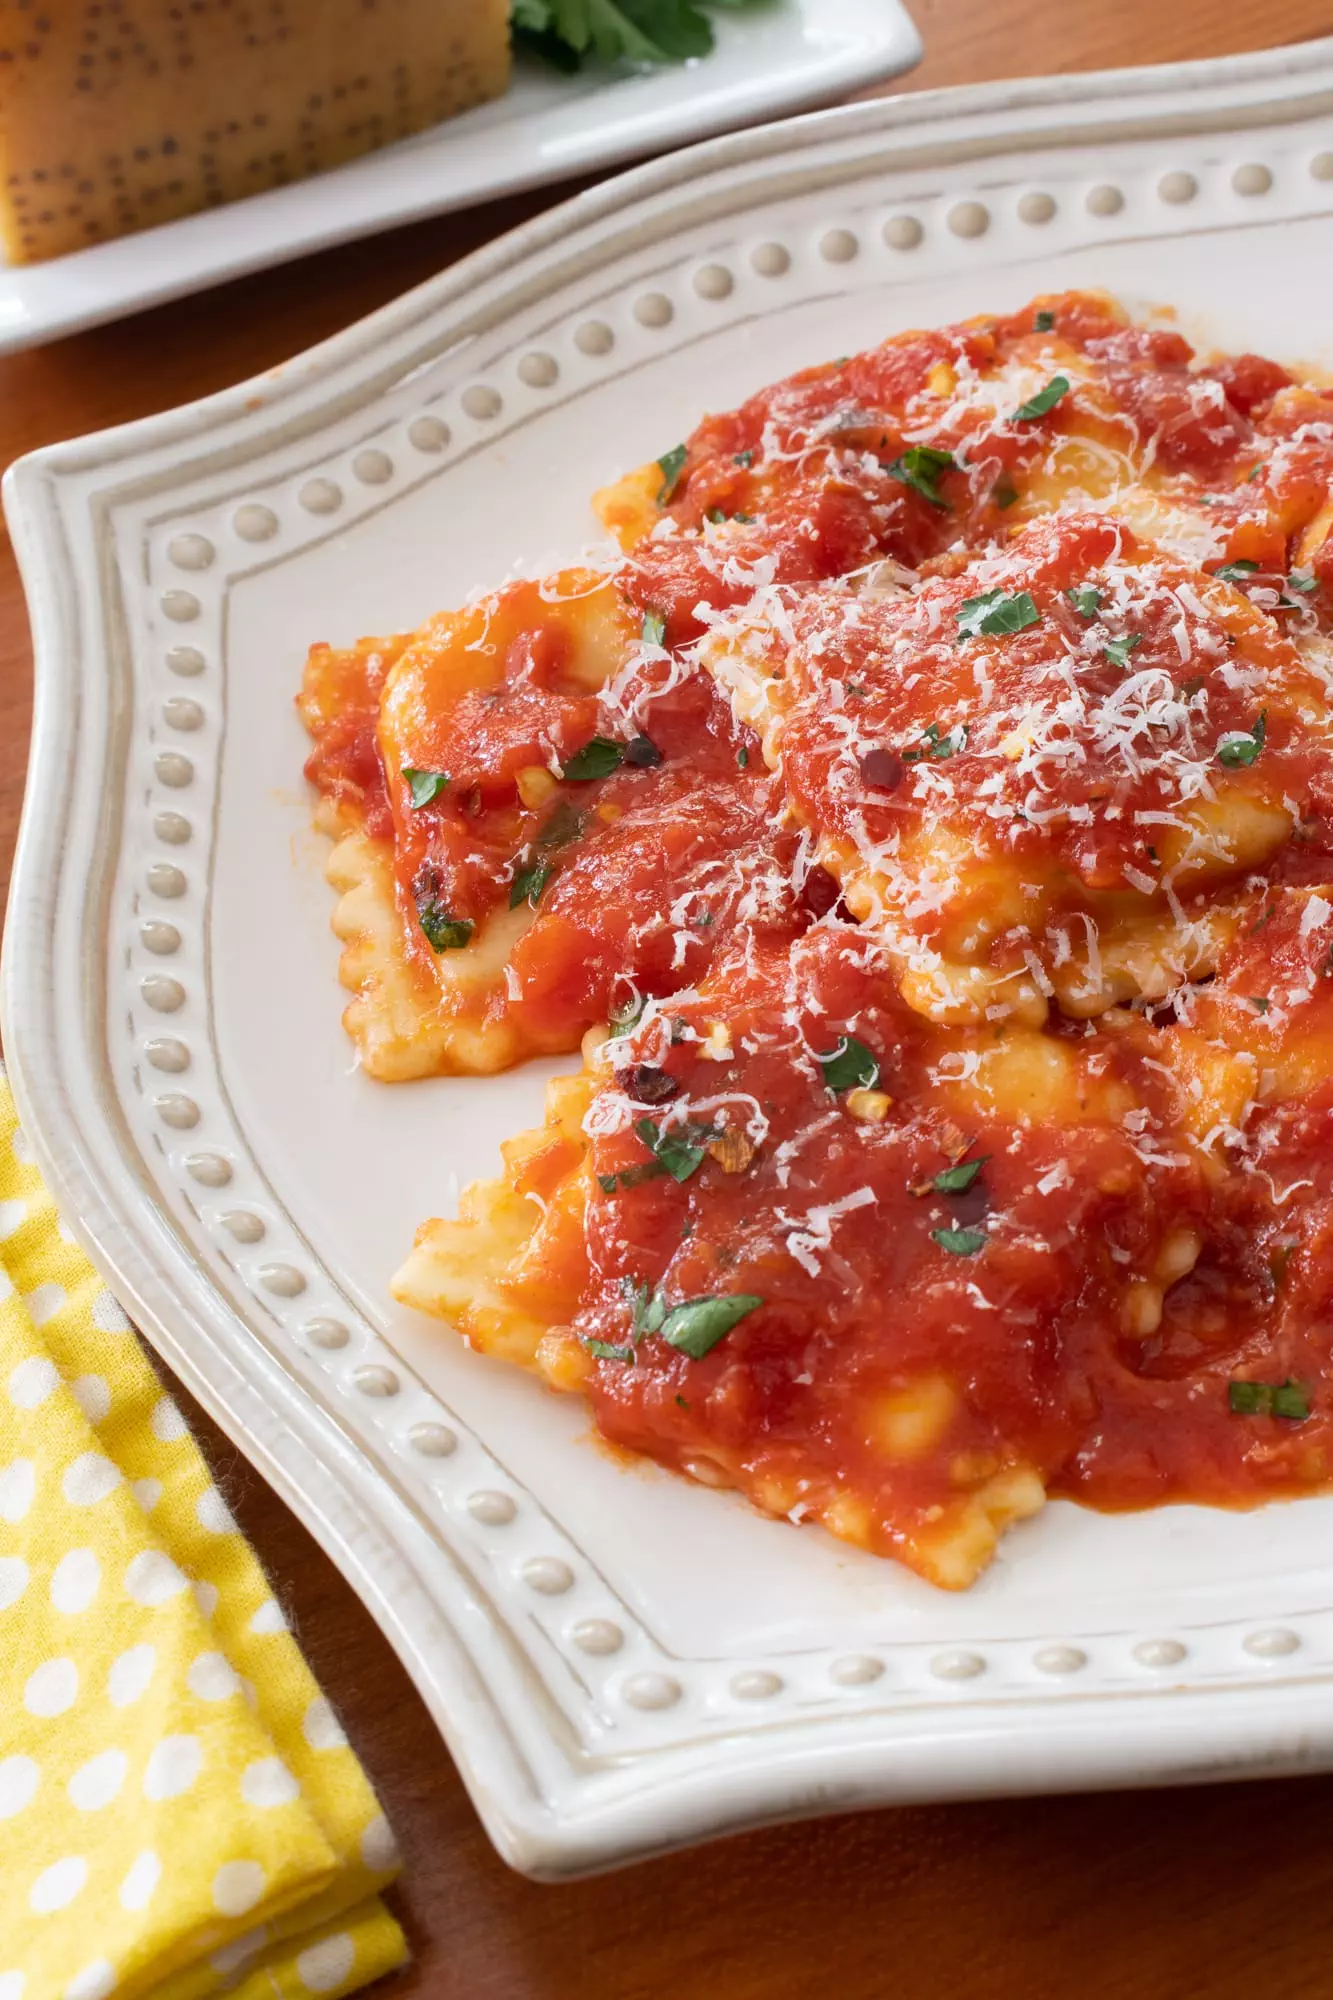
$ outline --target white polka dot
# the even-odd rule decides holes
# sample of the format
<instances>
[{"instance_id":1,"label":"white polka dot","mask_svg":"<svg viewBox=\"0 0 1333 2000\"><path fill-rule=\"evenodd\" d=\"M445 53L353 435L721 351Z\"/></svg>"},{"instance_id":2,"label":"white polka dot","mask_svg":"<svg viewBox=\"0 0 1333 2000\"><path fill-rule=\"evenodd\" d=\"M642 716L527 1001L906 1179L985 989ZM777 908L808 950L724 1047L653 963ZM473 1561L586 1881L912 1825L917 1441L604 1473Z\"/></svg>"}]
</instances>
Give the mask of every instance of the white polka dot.
<instances>
[{"instance_id":1,"label":"white polka dot","mask_svg":"<svg viewBox=\"0 0 1333 2000\"><path fill-rule=\"evenodd\" d=\"M226 1975L236 1971L270 1941L270 1931L268 1925L262 1924L247 1931L210 1956L209 1965L219 1973Z\"/></svg>"},{"instance_id":2,"label":"white polka dot","mask_svg":"<svg viewBox=\"0 0 1333 2000\"><path fill-rule=\"evenodd\" d=\"M197 1607L205 1620L211 1619L219 1601L219 1593L217 1587L210 1582L197 1580L191 1586Z\"/></svg>"},{"instance_id":3,"label":"white polka dot","mask_svg":"<svg viewBox=\"0 0 1333 2000\"><path fill-rule=\"evenodd\" d=\"M111 1394L109 1386L104 1377L96 1374L87 1374L76 1379L71 1385L72 1392L89 1422L95 1426L104 1421L109 1414L111 1406Z\"/></svg>"},{"instance_id":4,"label":"white polka dot","mask_svg":"<svg viewBox=\"0 0 1333 2000\"><path fill-rule=\"evenodd\" d=\"M62 1216L58 1216L56 1226L58 1235L61 1241L69 1245L77 1247L78 1240Z\"/></svg>"},{"instance_id":5,"label":"white polka dot","mask_svg":"<svg viewBox=\"0 0 1333 2000\"><path fill-rule=\"evenodd\" d=\"M27 1136L21 1124L16 1124L11 1137L11 1148L14 1158L21 1164L30 1164L33 1156Z\"/></svg>"},{"instance_id":6,"label":"white polka dot","mask_svg":"<svg viewBox=\"0 0 1333 2000\"><path fill-rule=\"evenodd\" d=\"M8 1393L12 1404L23 1409L33 1409L40 1406L57 1386L60 1377L54 1365L47 1357L31 1356L17 1364L8 1378Z\"/></svg>"},{"instance_id":7,"label":"white polka dot","mask_svg":"<svg viewBox=\"0 0 1333 2000\"><path fill-rule=\"evenodd\" d=\"M296 1960L296 1969L307 1990L318 1994L332 1992L351 1975L355 1962L355 1947L352 1939L347 1933L339 1933L322 1940L299 1953Z\"/></svg>"},{"instance_id":8,"label":"white polka dot","mask_svg":"<svg viewBox=\"0 0 1333 2000\"><path fill-rule=\"evenodd\" d=\"M37 1790L41 1775L39 1766L30 1756L18 1754L0 1760L0 1820L11 1818L26 1807Z\"/></svg>"},{"instance_id":9,"label":"white polka dot","mask_svg":"<svg viewBox=\"0 0 1333 2000\"><path fill-rule=\"evenodd\" d=\"M144 1849L136 1857L119 1888L119 1900L124 1908L133 1911L142 1910L149 1902L161 1877L162 1869L158 1856L150 1849Z\"/></svg>"},{"instance_id":10,"label":"white polka dot","mask_svg":"<svg viewBox=\"0 0 1333 2000\"><path fill-rule=\"evenodd\" d=\"M19 1458L12 1461L0 1471L0 1519L12 1524L22 1521L30 1508L36 1487L36 1474L33 1462L26 1458Z\"/></svg>"},{"instance_id":11,"label":"white polka dot","mask_svg":"<svg viewBox=\"0 0 1333 2000\"><path fill-rule=\"evenodd\" d=\"M118 1982L115 1968L109 1960L102 1958L87 1965L63 1989L61 2000L108 2000Z\"/></svg>"},{"instance_id":12,"label":"white polka dot","mask_svg":"<svg viewBox=\"0 0 1333 2000\"><path fill-rule=\"evenodd\" d=\"M155 1436L162 1442L173 1442L186 1435L187 1429L184 1419L171 1397L163 1396L156 1403L151 1415L151 1426Z\"/></svg>"},{"instance_id":13,"label":"white polka dot","mask_svg":"<svg viewBox=\"0 0 1333 2000\"><path fill-rule=\"evenodd\" d=\"M112 1333L123 1333L132 1331L131 1323L119 1303L108 1290L103 1289L95 1296L91 1310L94 1323L101 1331Z\"/></svg>"},{"instance_id":14,"label":"white polka dot","mask_svg":"<svg viewBox=\"0 0 1333 2000\"><path fill-rule=\"evenodd\" d=\"M121 1473L109 1458L98 1452L86 1452L77 1457L66 1470L62 1480L62 1492L70 1505L93 1505L105 1498L121 1483Z\"/></svg>"},{"instance_id":15,"label":"white polka dot","mask_svg":"<svg viewBox=\"0 0 1333 2000\"><path fill-rule=\"evenodd\" d=\"M215 1906L224 1916L239 1916L245 1914L260 1901L266 1886L265 1870L252 1860L238 1860L225 1863L218 1869L213 1879L212 1894Z\"/></svg>"},{"instance_id":16,"label":"white polka dot","mask_svg":"<svg viewBox=\"0 0 1333 2000\"><path fill-rule=\"evenodd\" d=\"M285 1615L275 1599L267 1599L255 1612L250 1621L250 1630L256 1634L268 1635L288 1630Z\"/></svg>"},{"instance_id":17,"label":"white polka dot","mask_svg":"<svg viewBox=\"0 0 1333 2000\"><path fill-rule=\"evenodd\" d=\"M375 1872L387 1872L399 1866L399 1857L393 1833L386 1818L381 1813L371 1821L362 1834L360 1845L361 1858L366 1867Z\"/></svg>"},{"instance_id":18,"label":"white polka dot","mask_svg":"<svg viewBox=\"0 0 1333 2000\"><path fill-rule=\"evenodd\" d=\"M310 1748L317 1750L327 1750L344 1746L347 1740L345 1734L326 1697L320 1695L309 1704L303 1719L303 1731Z\"/></svg>"},{"instance_id":19,"label":"white polka dot","mask_svg":"<svg viewBox=\"0 0 1333 2000\"><path fill-rule=\"evenodd\" d=\"M51 1601L57 1611L70 1616L81 1614L93 1601L100 1587L101 1573L99 1561L93 1549L81 1548L70 1551L62 1558L52 1575L49 1588Z\"/></svg>"},{"instance_id":20,"label":"white polka dot","mask_svg":"<svg viewBox=\"0 0 1333 2000\"><path fill-rule=\"evenodd\" d=\"M28 1204L23 1200L0 1201L0 1241L8 1240L22 1224L27 1214Z\"/></svg>"},{"instance_id":21,"label":"white polka dot","mask_svg":"<svg viewBox=\"0 0 1333 2000\"><path fill-rule=\"evenodd\" d=\"M38 1876L29 1893L29 1905L36 1914L49 1914L67 1907L81 1891L87 1881L88 1869L86 1861L77 1856L66 1856L51 1865Z\"/></svg>"},{"instance_id":22,"label":"white polka dot","mask_svg":"<svg viewBox=\"0 0 1333 2000\"><path fill-rule=\"evenodd\" d=\"M0 1612L5 1611L21 1597L29 1581L29 1567L23 1559L15 1557L2 1557L0 1561Z\"/></svg>"},{"instance_id":23,"label":"white polka dot","mask_svg":"<svg viewBox=\"0 0 1333 2000\"><path fill-rule=\"evenodd\" d=\"M151 1513L160 1500L163 1490L161 1482L154 1478L144 1478L133 1483L132 1490L137 1503L145 1513Z\"/></svg>"},{"instance_id":24,"label":"white polka dot","mask_svg":"<svg viewBox=\"0 0 1333 2000\"><path fill-rule=\"evenodd\" d=\"M242 1771L241 1782L242 1795L249 1804L258 1808L270 1808L290 1803L300 1796L300 1785L278 1757L269 1757L251 1763Z\"/></svg>"},{"instance_id":25,"label":"white polka dot","mask_svg":"<svg viewBox=\"0 0 1333 2000\"><path fill-rule=\"evenodd\" d=\"M153 1676L156 1664L156 1650L151 1644L139 1644L124 1651L114 1660L108 1672L107 1689L109 1699L116 1708L124 1708L139 1699L146 1690Z\"/></svg>"},{"instance_id":26,"label":"white polka dot","mask_svg":"<svg viewBox=\"0 0 1333 2000\"><path fill-rule=\"evenodd\" d=\"M19 1970L0 1971L0 2000L22 2000L26 1984L26 1976Z\"/></svg>"},{"instance_id":27,"label":"white polka dot","mask_svg":"<svg viewBox=\"0 0 1333 2000\"><path fill-rule=\"evenodd\" d=\"M236 1532L236 1524L221 1494L215 1486L209 1486L199 1498L195 1511L198 1522L206 1531L216 1534Z\"/></svg>"},{"instance_id":28,"label":"white polka dot","mask_svg":"<svg viewBox=\"0 0 1333 2000\"><path fill-rule=\"evenodd\" d=\"M121 1790L129 1764L125 1753L117 1749L109 1749L91 1758L73 1773L67 1783L67 1791L73 1803L80 1811L89 1812L99 1810L112 1802Z\"/></svg>"},{"instance_id":29,"label":"white polka dot","mask_svg":"<svg viewBox=\"0 0 1333 2000\"><path fill-rule=\"evenodd\" d=\"M62 1714L71 1707L78 1694L79 1676L75 1662L68 1658L54 1658L45 1662L30 1674L25 1684L24 1705L32 1715L49 1718Z\"/></svg>"},{"instance_id":30,"label":"white polka dot","mask_svg":"<svg viewBox=\"0 0 1333 2000\"><path fill-rule=\"evenodd\" d=\"M211 1651L198 1655L189 1668L187 1679L189 1688L199 1699L212 1702L222 1700L240 1692L241 1684L239 1677L221 1652Z\"/></svg>"},{"instance_id":31,"label":"white polka dot","mask_svg":"<svg viewBox=\"0 0 1333 2000\"><path fill-rule=\"evenodd\" d=\"M52 1281L38 1286L31 1292L23 1295L23 1301L34 1324L39 1326L47 1322L63 1309L67 1302L66 1294L62 1286Z\"/></svg>"},{"instance_id":32,"label":"white polka dot","mask_svg":"<svg viewBox=\"0 0 1333 2000\"><path fill-rule=\"evenodd\" d=\"M181 1795L193 1785L203 1766L203 1750L197 1739L189 1735L179 1734L164 1737L156 1744L148 1760L143 1779L143 1791L151 1800L163 1800Z\"/></svg>"},{"instance_id":33,"label":"white polka dot","mask_svg":"<svg viewBox=\"0 0 1333 2000\"><path fill-rule=\"evenodd\" d=\"M148 1607L158 1606L176 1596L187 1588L187 1580L175 1562L161 1550L144 1550L132 1559L125 1572L125 1591L135 1602Z\"/></svg>"}]
</instances>

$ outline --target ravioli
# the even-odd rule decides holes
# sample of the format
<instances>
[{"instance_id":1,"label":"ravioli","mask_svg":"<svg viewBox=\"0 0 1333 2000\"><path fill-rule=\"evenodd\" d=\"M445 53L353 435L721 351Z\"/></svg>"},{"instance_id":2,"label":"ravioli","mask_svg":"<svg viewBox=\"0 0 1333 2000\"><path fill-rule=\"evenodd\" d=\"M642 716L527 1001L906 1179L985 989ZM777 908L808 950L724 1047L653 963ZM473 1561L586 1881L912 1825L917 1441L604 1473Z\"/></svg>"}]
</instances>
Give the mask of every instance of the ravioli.
<instances>
[{"instance_id":1,"label":"ravioli","mask_svg":"<svg viewBox=\"0 0 1333 2000\"><path fill-rule=\"evenodd\" d=\"M1075 291L941 329L911 333L767 388L596 496L619 556L500 591L405 636L312 652L302 699L352 1002L344 1017L368 1072L387 1079L492 1069L581 1046L581 1067L549 1084L546 1122L502 1147L503 1170L420 1230L393 1293L489 1353L587 1398L604 1437L791 1523L812 1523L952 1589L977 1579L1008 1532L1057 1494L1110 1510L1180 1499L1240 1507L1333 1479L1333 399L1261 356L1198 358L1170 325L1137 326L1104 294Z\"/></svg>"}]
</instances>

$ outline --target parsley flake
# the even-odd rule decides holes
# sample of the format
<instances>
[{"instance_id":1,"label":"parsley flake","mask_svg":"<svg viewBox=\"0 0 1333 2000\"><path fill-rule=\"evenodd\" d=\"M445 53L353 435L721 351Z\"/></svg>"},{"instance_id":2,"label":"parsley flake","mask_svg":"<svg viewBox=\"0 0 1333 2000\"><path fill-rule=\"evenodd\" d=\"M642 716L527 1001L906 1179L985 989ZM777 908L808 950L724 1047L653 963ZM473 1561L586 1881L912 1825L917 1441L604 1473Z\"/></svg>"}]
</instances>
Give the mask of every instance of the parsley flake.
<instances>
[{"instance_id":1,"label":"parsley flake","mask_svg":"<svg viewBox=\"0 0 1333 2000\"><path fill-rule=\"evenodd\" d=\"M634 1131L651 1153L658 1168L680 1184L686 1181L696 1172L706 1155L708 1145L719 1136L719 1128L694 1121L687 1121L663 1133L652 1119L643 1118L635 1121Z\"/></svg>"},{"instance_id":2,"label":"parsley flake","mask_svg":"<svg viewBox=\"0 0 1333 2000\"><path fill-rule=\"evenodd\" d=\"M880 1072L879 1060L868 1047L854 1037L844 1036L836 1049L817 1057L826 1087L837 1094L856 1087L872 1088L878 1080Z\"/></svg>"},{"instance_id":3,"label":"parsley flake","mask_svg":"<svg viewBox=\"0 0 1333 2000\"><path fill-rule=\"evenodd\" d=\"M687 1301L669 1310L661 1322L661 1336L668 1344L696 1360L704 1358L733 1328L737 1323L765 1302L760 1296L742 1293L733 1293Z\"/></svg>"},{"instance_id":4,"label":"parsley flake","mask_svg":"<svg viewBox=\"0 0 1333 2000\"><path fill-rule=\"evenodd\" d=\"M657 497L657 504L662 507L668 504L677 488L687 457L687 448L685 444L680 444L658 458L657 463L664 479Z\"/></svg>"},{"instance_id":5,"label":"parsley flake","mask_svg":"<svg viewBox=\"0 0 1333 2000\"><path fill-rule=\"evenodd\" d=\"M1283 1384L1276 1384L1234 1379L1228 1383L1228 1407L1233 1414L1274 1416L1295 1422L1305 1421L1310 1415L1310 1391L1289 1377Z\"/></svg>"},{"instance_id":6,"label":"parsley flake","mask_svg":"<svg viewBox=\"0 0 1333 2000\"><path fill-rule=\"evenodd\" d=\"M961 1193L970 1189L987 1163L990 1156L982 1156L974 1160L954 1165L933 1176L930 1185L935 1191L948 1194Z\"/></svg>"},{"instance_id":7,"label":"parsley flake","mask_svg":"<svg viewBox=\"0 0 1333 2000\"><path fill-rule=\"evenodd\" d=\"M736 751L736 763L739 768L744 769L748 767L749 759L749 752L747 747L743 746Z\"/></svg>"},{"instance_id":8,"label":"parsley flake","mask_svg":"<svg viewBox=\"0 0 1333 2000\"><path fill-rule=\"evenodd\" d=\"M1259 1014L1267 1014L1271 1007L1271 1001L1268 996L1258 995L1256 996L1248 996L1249 1002Z\"/></svg>"},{"instance_id":9,"label":"parsley flake","mask_svg":"<svg viewBox=\"0 0 1333 2000\"><path fill-rule=\"evenodd\" d=\"M1022 631L1040 622L1040 614L1030 593L1023 591L1008 595L999 587L984 594L965 600L955 613L959 634L964 637L1012 635Z\"/></svg>"},{"instance_id":10,"label":"parsley flake","mask_svg":"<svg viewBox=\"0 0 1333 2000\"><path fill-rule=\"evenodd\" d=\"M1055 316L1053 312L1043 308L1037 312L1034 319L1034 330L1038 332L1044 332L1053 330L1055 325Z\"/></svg>"},{"instance_id":11,"label":"parsley flake","mask_svg":"<svg viewBox=\"0 0 1333 2000\"><path fill-rule=\"evenodd\" d=\"M1288 588L1303 594L1313 593L1318 588L1318 580L1312 572L1293 572L1287 578Z\"/></svg>"},{"instance_id":12,"label":"parsley flake","mask_svg":"<svg viewBox=\"0 0 1333 2000\"><path fill-rule=\"evenodd\" d=\"M1256 561L1248 559L1238 559L1221 566L1213 573L1217 578L1239 587L1259 570L1259 565Z\"/></svg>"},{"instance_id":13,"label":"parsley flake","mask_svg":"<svg viewBox=\"0 0 1333 2000\"><path fill-rule=\"evenodd\" d=\"M1218 761L1228 768L1253 765L1264 745L1266 733L1266 712L1261 712L1256 721L1253 730L1248 734L1241 732L1233 733L1218 747Z\"/></svg>"},{"instance_id":14,"label":"parsley flake","mask_svg":"<svg viewBox=\"0 0 1333 2000\"><path fill-rule=\"evenodd\" d=\"M1103 651L1108 660L1114 665L1123 669L1128 665L1130 655L1142 644L1142 636L1138 634L1127 634L1104 642Z\"/></svg>"},{"instance_id":15,"label":"parsley flake","mask_svg":"<svg viewBox=\"0 0 1333 2000\"><path fill-rule=\"evenodd\" d=\"M999 476L992 487L989 498L992 505L999 511L1005 511L1018 500L1018 491L1007 472Z\"/></svg>"},{"instance_id":16,"label":"parsley flake","mask_svg":"<svg viewBox=\"0 0 1333 2000\"><path fill-rule=\"evenodd\" d=\"M890 477L909 487L936 508L949 511L949 502L938 492L938 481L942 471L954 468L955 460L951 451L919 445L911 447L885 468Z\"/></svg>"},{"instance_id":17,"label":"parsley flake","mask_svg":"<svg viewBox=\"0 0 1333 2000\"><path fill-rule=\"evenodd\" d=\"M509 896L509 909L516 909L525 901L535 908L553 872L549 863L531 858L524 867L516 871L511 881Z\"/></svg>"},{"instance_id":18,"label":"parsley flake","mask_svg":"<svg viewBox=\"0 0 1333 2000\"><path fill-rule=\"evenodd\" d=\"M752 466L755 456L754 448L749 448L733 455L733 463L744 470Z\"/></svg>"},{"instance_id":19,"label":"parsley flake","mask_svg":"<svg viewBox=\"0 0 1333 2000\"><path fill-rule=\"evenodd\" d=\"M922 733L918 747L904 750L901 754L901 761L907 765L927 758L933 761L941 761L949 758L965 745L968 733L967 725L956 726L946 735L942 735L938 722L932 722Z\"/></svg>"},{"instance_id":20,"label":"parsley flake","mask_svg":"<svg viewBox=\"0 0 1333 2000\"><path fill-rule=\"evenodd\" d=\"M419 927L434 952L438 954L448 950L461 948L467 945L473 933L474 925L470 920L453 917L443 906L435 894L418 895L417 906Z\"/></svg>"},{"instance_id":21,"label":"parsley flake","mask_svg":"<svg viewBox=\"0 0 1333 2000\"><path fill-rule=\"evenodd\" d=\"M984 1247L987 1239L984 1232L969 1229L937 1228L930 1232L932 1240L950 1254L965 1257L973 1256Z\"/></svg>"},{"instance_id":22,"label":"parsley flake","mask_svg":"<svg viewBox=\"0 0 1333 2000\"><path fill-rule=\"evenodd\" d=\"M611 1039L622 1038L634 1028L642 1017L647 1003L643 995L635 993L626 1001L610 1007L608 1021Z\"/></svg>"},{"instance_id":23,"label":"parsley flake","mask_svg":"<svg viewBox=\"0 0 1333 2000\"><path fill-rule=\"evenodd\" d=\"M587 1352L598 1359L617 1360L631 1364L635 1359L635 1351L632 1345L623 1346L589 1338L585 1343Z\"/></svg>"},{"instance_id":24,"label":"parsley flake","mask_svg":"<svg viewBox=\"0 0 1333 2000\"><path fill-rule=\"evenodd\" d=\"M1077 613L1085 619L1090 621L1096 618L1101 606L1101 594L1094 586L1086 585L1066 590L1065 595Z\"/></svg>"},{"instance_id":25,"label":"parsley flake","mask_svg":"<svg viewBox=\"0 0 1333 2000\"><path fill-rule=\"evenodd\" d=\"M1024 422L1035 420L1047 414L1070 390L1071 385L1067 377L1058 374L1032 397L1013 412L1011 421Z\"/></svg>"},{"instance_id":26,"label":"parsley flake","mask_svg":"<svg viewBox=\"0 0 1333 2000\"><path fill-rule=\"evenodd\" d=\"M713 524L723 524L730 518L721 507L713 506L706 509L706 519Z\"/></svg>"},{"instance_id":27,"label":"parsley flake","mask_svg":"<svg viewBox=\"0 0 1333 2000\"><path fill-rule=\"evenodd\" d=\"M641 639L644 644L657 647L664 646L666 631L666 620L664 614L656 610L650 609L644 615L641 631Z\"/></svg>"},{"instance_id":28,"label":"parsley flake","mask_svg":"<svg viewBox=\"0 0 1333 2000\"><path fill-rule=\"evenodd\" d=\"M411 809L415 811L431 803L448 787L450 780L447 774L413 767L403 766L400 773L409 785Z\"/></svg>"},{"instance_id":29,"label":"parsley flake","mask_svg":"<svg viewBox=\"0 0 1333 2000\"><path fill-rule=\"evenodd\" d=\"M594 735L562 766L561 775L563 779L583 782L603 778L618 768L625 757L624 745L607 738Z\"/></svg>"}]
</instances>

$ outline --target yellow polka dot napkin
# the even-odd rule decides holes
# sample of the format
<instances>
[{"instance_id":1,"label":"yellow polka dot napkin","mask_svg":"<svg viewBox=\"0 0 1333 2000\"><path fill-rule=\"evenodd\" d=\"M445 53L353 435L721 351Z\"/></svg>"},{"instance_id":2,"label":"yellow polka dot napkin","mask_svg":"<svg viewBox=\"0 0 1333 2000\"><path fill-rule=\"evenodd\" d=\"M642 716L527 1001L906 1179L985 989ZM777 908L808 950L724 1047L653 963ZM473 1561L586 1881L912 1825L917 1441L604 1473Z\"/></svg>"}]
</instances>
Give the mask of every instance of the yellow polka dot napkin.
<instances>
[{"instance_id":1,"label":"yellow polka dot napkin","mask_svg":"<svg viewBox=\"0 0 1333 2000\"><path fill-rule=\"evenodd\" d=\"M191 2000L220 1992L257 2000L346 1995L404 1961L405 1940L377 1894L397 1869L392 1837L366 1780L176 1407L165 1395L123 1312L62 1228L27 1147L0 1069L0 2000Z\"/></svg>"}]
</instances>

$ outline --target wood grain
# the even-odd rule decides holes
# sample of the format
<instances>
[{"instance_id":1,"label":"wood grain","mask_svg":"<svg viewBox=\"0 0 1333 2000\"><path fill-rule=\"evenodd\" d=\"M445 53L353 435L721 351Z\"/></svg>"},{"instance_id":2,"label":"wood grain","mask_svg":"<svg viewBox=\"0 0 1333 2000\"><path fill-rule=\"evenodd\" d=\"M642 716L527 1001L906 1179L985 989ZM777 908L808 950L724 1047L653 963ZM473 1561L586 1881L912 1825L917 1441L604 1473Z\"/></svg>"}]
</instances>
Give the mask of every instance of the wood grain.
<instances>
[{"instance_id":1,"label":"wood grain","mask_svg":"<svg viewBox=\"0 0 1333 2000\"><path fill-rule=\"evenodd\" d=\"M758 1833L580 1885L538 1888L510 1874L491 1852L438 1737L384 1638L315 1544L213 1426L190 1405L202 1443L287 1604L312 1661L379 1787L407 1857L396 1901L415 1947L414 1966L378 1989L390 2000L676 2000L970 2000L1042 2000L1057 1993L1112 2000L1253 2000L1258 1991L1298 2000L1325 2000L1333 1986L1333 1904L1324 1883L1333 1780L903 1810ZM258 372L343 326L569 191L547 191L343 248L0 363L0 463L39 445L172 406ZM1040 0L912 0L928 53L907 88L1220 54L1333 32L1333 0L1189 0L1043 5ZM31 692L27 624L8 540L0 541L0 889L7 879L21 793Z\"/></svg>"}]
</instances>

